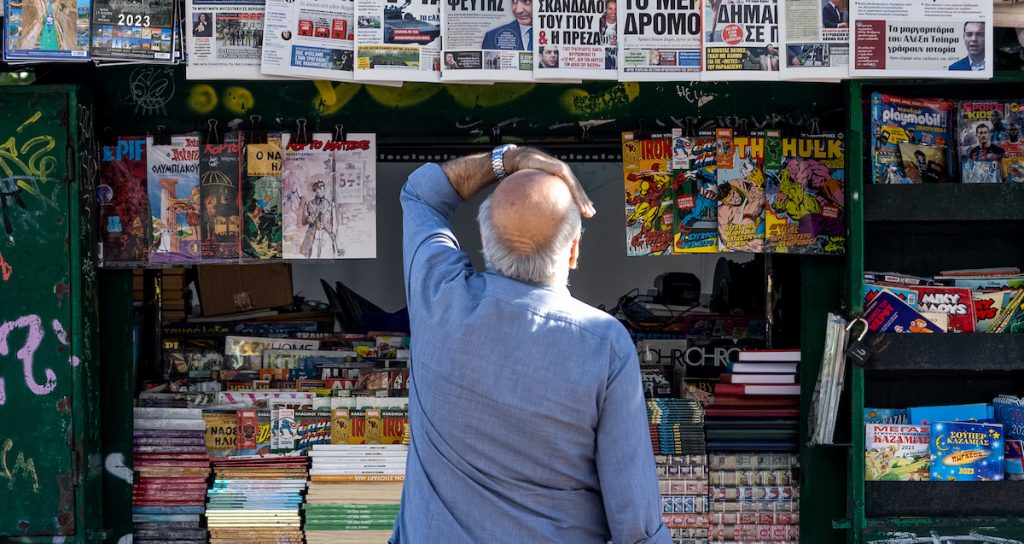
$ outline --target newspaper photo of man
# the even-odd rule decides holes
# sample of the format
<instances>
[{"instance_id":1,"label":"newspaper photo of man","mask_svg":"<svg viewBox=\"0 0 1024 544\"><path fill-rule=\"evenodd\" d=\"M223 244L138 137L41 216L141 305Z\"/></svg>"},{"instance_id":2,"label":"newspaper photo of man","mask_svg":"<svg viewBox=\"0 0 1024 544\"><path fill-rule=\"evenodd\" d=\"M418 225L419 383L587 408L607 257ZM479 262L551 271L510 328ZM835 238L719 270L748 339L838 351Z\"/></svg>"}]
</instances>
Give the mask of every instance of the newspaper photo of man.
<instances>
[{"instance_id":1,"label":"newspaper photo of man","mask_svg":"<svg viewBox=\"0 0 1024 544\"><path fill-rule=\"evenodd\" d=\"M559 53L557 47L549 46L540 46L538 51L539 61L538 68L559 68Z\"/></svg>"},{"instance_id":2,"label":"newspaper photo of man","mask_svg":"<svg viewBox=\"0 0 1024 544\"><path fill-rule=\"evenodd\" d=\"M485 34L481 45L481 49L516 50L533 50L532 16L533 11L532 0L511 0L511 9L514 20L490 30Z\"/></svg>"},{"instance_id":3,"label":"newspaper photo of man","mask_svg":"<svg viewBox=\"0 0 1024 544\"><path fill-rule=\"evenodd\" d=\"M964 26L963 40L968 53L967 56L950 65L948 70L953 71L980 71L985 70L985 24L982 22L966 22Z\"/></svg>"},{"instance_id":4,"label":"newspaper photo of man","mask_svg":"<svg viewBox=\"0 0 1024 544\"><path fill-rule=\"evenodd\" d=\"M822 26L825 28L848 28L848 13L846 7L846 0L823 0L822 13Z\"/></svg>"}]
</instances>

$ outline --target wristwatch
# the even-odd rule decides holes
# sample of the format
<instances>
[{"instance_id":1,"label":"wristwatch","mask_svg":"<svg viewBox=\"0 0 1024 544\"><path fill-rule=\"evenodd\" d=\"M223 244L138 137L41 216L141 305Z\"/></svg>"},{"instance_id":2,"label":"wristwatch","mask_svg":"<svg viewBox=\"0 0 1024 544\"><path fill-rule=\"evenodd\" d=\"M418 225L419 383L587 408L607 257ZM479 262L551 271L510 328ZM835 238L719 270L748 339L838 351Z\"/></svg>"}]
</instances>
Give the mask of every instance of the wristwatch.
<instances>
[{"instance_id":1,"label":"wristwatch","mask_svg":"<svg viewBox=\"0 0 1024 544\"><path fill-rule=\"evenodd\" d=\"M504 157L506 152L517 147L515 144L503 144L492 149L491 156L491 164L497 181L503 180L507 175L504 165Z\"/></svg>"}]
</instances>

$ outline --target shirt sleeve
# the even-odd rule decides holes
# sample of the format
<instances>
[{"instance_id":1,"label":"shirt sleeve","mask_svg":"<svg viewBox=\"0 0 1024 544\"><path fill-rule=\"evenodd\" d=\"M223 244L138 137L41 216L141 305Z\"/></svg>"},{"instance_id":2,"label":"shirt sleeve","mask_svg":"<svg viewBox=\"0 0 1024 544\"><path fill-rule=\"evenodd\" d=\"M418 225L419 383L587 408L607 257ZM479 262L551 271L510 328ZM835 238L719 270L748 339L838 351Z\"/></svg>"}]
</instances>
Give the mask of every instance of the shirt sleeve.
<instances>
[{"instance_id":1,"label":"shirt sleeve","mask_svg":"<svg viewBox=\"0 0 1024 544\"><path fill-rule=\"evenodd\" d=\"M439 165L429 162L413 172L402 189L400 198L403 210L403 265L405 274L407 302L410 306L428 301L437 295L443 284L473 271L472 265L468 257L461 249L451 227L450 217L462 200Z\"/></svg>"},{"instance_id":2,"label":"shirt sleeve","mask_svg":"<svg viewBox=\"0 0 1024 544\"><path fill-rule=\"evenodd\" d=\"M605 511L614 544L671 544L671 537L662 520L660 499L647 419L638 359L635 351L628 351L625 356L613 353L612 368L602 404L597 434L596 462Z\"/></svg>"}]
</instances>

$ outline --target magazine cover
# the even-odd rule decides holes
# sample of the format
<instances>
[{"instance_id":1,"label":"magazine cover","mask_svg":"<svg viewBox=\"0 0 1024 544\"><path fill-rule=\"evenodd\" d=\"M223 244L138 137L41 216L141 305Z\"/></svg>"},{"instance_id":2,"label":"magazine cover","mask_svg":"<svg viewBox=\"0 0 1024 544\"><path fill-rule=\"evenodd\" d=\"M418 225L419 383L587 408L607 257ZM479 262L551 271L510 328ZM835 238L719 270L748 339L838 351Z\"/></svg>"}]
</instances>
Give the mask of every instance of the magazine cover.
<instances>
[{"instance_id":1,"label":"magazine cover","mask_svg":"<svg viewBox=\"0 0 1024 544\"><path fill-rule=\"evenodd\" d=\"M214 144L206 143L200 147L200 180L201 220L200 227L202 259L228 259L239 258L241 250L240 220L241 210L241 193L239 189L241 174L241 158L242 144L238 133L230 132L224 136L224 143Z\"/></svg>"},{"instance_id":2,"label":"magazine cover","mask_svg":"<svg viewBox=\"0 0 1024 544\"><path fill-rule=\"evenodd\" d=\"M186 0L187 79L232 80L275 79L261 74L261 66L265 9L264 0Z\"/></svg>"},{"instance_id":3,"label":"magazine cover","mask_svg":"<svg viewBox=\"0 0 1024 544\"><path fill-rule=\"evenodd\" d=\"M944 100L906 98L872 92L871 99L872 162L872 182L883 184L901 184L910 183L904 172L899 143L906 142L931 146L942 146L946 148L946 165L952 164L951 153L953 126L953 102Z\"/></svg>"},{"instance_id":4,"label":"magazine cover","mask_svg":"<svg viewBox=\"0 0 1024 544\"><path fill-rule=\"evenodd\" d=\"M681 151L686 157L684 168L673 168L673 179L676 204L674 234L674 253L714 253L718 251L718 225L717 220L718 196L714 137L708 136L693 138L679 136L673 138L673 167L677 164L676 157Z\"/></svg>"},{"instance_id":5,"label":"magazine cover","mask_svg":"<svg viewBox=\"0 0 1024 544\"><path fill-rule=\"evenodd\" d=\"M673 249L673 226L675 213L670 168L672 138L664 137L638 140L629 132L623 132L622 137L626 208L626 234L627 256L639 256L671 254Z\"/></svg>"},{"instance_id":6,"label":"magazine cover","mask_svg":"<svg viewBox=\"0 0 1024 544\"><path fill-rule=\"evenodd\" d=\"M120 137L115 144L100 146L99 181L97 187L97 199L99 206L101 251L100 259L106 261L143 261L147 260L149 217L146 194L146 139L138 137Z\"/></svg>"},{"instance_id":7,"label":"magazine cover","mask_svg":"<svg viewBox=\"0 0 1024 544\"><path fill-rule=\"evenodd\" d=\"M1020 156L1007 156L1003 158L1002 167L1003 180L1007 183L1024 183L1024 157Z\"/></svg>"},{"instance_id":8,"label":"magazine cover","mask_svg":"<svg viewBox=\"0 0 1024 544\"><path fill-rule=\"evenodd\" d=\"M1018 165L1024 155L1024 141L1020 133L1022 120L1021 108L1024 108L1024 102L1018 101L977 100L960 103L957 130L962 183L998 183L1002 181L1017 182L1023 173Z\"/></svg>"},{"instance_id":9,"label":"magazine cover","mask_svg":"<svg viewBox=\"0 0 1024 544\"><path fill-rule=\"evenodd\" d=\"M92 26L92 57L96 60L137 60L158 63L173 63L175 5L172 0L97 0L93 3Z\"/></svg>"},{"instance_id":10,"label":"magazine cover","mask_svg":"<svg viewBox=\"0 0 1024 544\"><path fill-rule=\"evenodd\" d=\"M153 234L149 259L153 263L171 263L196 261L201 258L200 229L199 145L199 134L170 136L170 145L155 145L153 136L147 137L148 193Z\"/></svg>"},{"instance_id":11,"label":"magazine cover","mask_svg":"<svg viewBox=\"0 0 1024 544\"><path fill-rule=\"evenodd\" d=\"M869 329L873 332L914 333L938 333L945 332L947 314L931 314L925 315L916 311L897 296L887 290L883 290L875 296L872 300L864 309L864 318L868 323ZM942 321L941 326L932 320Z\"/></svg>"},{"instance_id":12,"label":"magazine cover","mask_svg":"<svg viewBox=\"0 0 1024 544\"><path fill-rule=\"evenodd\" d=\"M266 0L266 23L263 35L261 70L263 74L345 81L353 80L354 38L355 30L353 24L354 0Z\"/></svg>"},{"instance_id":13,"label":"magazine cover","mask_svg":"<svg viewBox=\"0 0 1024 544\"><path fill-rule=\"evenodd\" d=\"M243 251L247 256L263 259L281 258L282 254L282 197L282 157L281 138L279 134L267 135L267 143L256 144L252 143L246 145L246 176L243 182L242 206L243 210Z\"/></svg>"},{"instance_id":14,"label":"magazine cover","mask_svg":"<svg viewBox=\"0 0 1024 544\"><path fill-rule=\"evenodd\" d=\"M780 62L780 75L783 80L828 80L837 81L848 77L849 63L849 16L847 0L786 0L780 10L780 26L785 57Z\"/></svg>"},{"instance_id":15,"label":"magazine cover","mask_svg":"<svg viewBox=\"0 0 1024 544\"><path fill-rule=\"evenodd\" d=\"M442 81L533 81L533 0L504 0L497 2L445 2L442 7L442 27L444 31L441 72Z\"/></svg>"},{"instance_id":16,"label":"magazine cover","mask_svg":"<svg viewBox=\"0 0 1024 544\"><path fill-rule=\"evenodd\" d=\"M865 279L863 284L864 298L863 306L865 306L873 300L877 295L883 291L887 291L896 296L902 301L912 308L916 308L918 297L917 292L911 289L898 287L893 284L881 283L874 283Z\"/></svg>"},{"instance_id":17,"label":"magazine cover","mask_svg":"<svg viewBox=\"0 0 1024 544\"><path fill-rule=\"evenodd\" d=\"M336 257L349 259L364 258L376 258L376 139L373 133L349 133L344 141L327 143L326 148L331 149L334 156L334 199L335 205L334 218Z\"/></svg>"},{"instance_id":18,"label":"magazine cover","mask_svg":"<svg viewBox=\"0 0 1024 544\"><path fill-rule=\"evenodd\" d=\"M781 139L782 168L775 171L767 170L765 252L837 255L844 253L846 240L844 183L845 179L843 134L822 134Z\"/></svg>"},{"instance_id":19,"label":"magazine cover","mask_svg":"<svg viewBox=\"0 0 1024 544\"><path fill-rule=\"evenodd\" d=\"M4 46L3 56L5 61L29 60L34 61L57 60L86 60L90 58L90 34L91 0L64 1L60 2L33 0L5 0L4 5Z\"/></svg>"},{"instance_id":20,"label":"magazine cover","mask_svg":"<svg viewBox=\"0 0 1024 544\"><path fill-rule=\"evenodd\" d=\"M224 364L225 368L240 370L259 370L262 366L262 358L265 350L316 350L321 346L318 340L308 340L281 338L233 336L226 336L225 341L225 355Z\"/></svg>"},{"instance_id":21,"label":"magazine cover","mask_svg":"<svg viewBox=\"0 0 1024 544\"><path fill-rule=\"evenodd\" d=\"M993 402L996 419L1003 427L1005 434L1004 441L1005 445L1004 452L1004 471L1007 478L1018 480L1024 479L1024 398L1019 398L1009 395L999 395Z\"/></svg>"},{"instance_id":22,"label":"magazine cover","mask_svg":"<svg viewBox=\"0 0 1024 544\"><path fill-rule=\"evenodd\" d=\"M931 425L931 441L930 452L932 481L993 481L1002 480L1004 476L1004 464L1003 425L993 424L962 422L936 422Z\"/></svg>"},{"instance_id":23,"label":"magazine cover","mask_svg":"<svg viewBox=\"0 0 1024 544\"><path fill-rule=\"evenodd\" d=\"M355 0L356 29L355 34L355 79L362 80L435 82L440 81L441 15L440 4L409 0L399 5L399 0Z\"/></svg>"},{"instance_id":24,"label":"magazine cover","mask_svg":"<svg viewBox=\"0 0 1024 544\"><path fill-rule=\"evenodd\" d=\"M330 141L332 135L325 133L314 134L310 143L301 144L291 143L291 135L285 132L282 136L283 156L283 174L282 193L283 211L282 234L282 252L285 259L312 259L333 258L337 256L335 236L334 161L333 153L324 148L324 144Z\"/></svg>"},{"instance_id":25,"label":"magazine cover","mask_svg":"<svg viewBox=\"0 0 1024 544\"><path fill-rule=\"evenodd\" d=\"M929 426L867 423L866 428L865 455L865 481L925 481L929 479L929 457L930 430Z\"/></svg>"},{"instance_id":26,"label":"magazine cover","mask_svg":"<svg viewBox=\"0 0 1024 544\"><path fill-rule=\"evenodd\" d=\"M765 139L763 135L757 136L734 136L728 147L732 150L731 160L718 162L717 176L719 199L717 216L718 224L719 252L760 252L764 251L765 231L765 196L766 176L763 168L765 155Z\"/></svg>"},{"instance_id":27,"label":"magazine cover","mask_svg":"<svg viewBox=\"0 0 1024 544\"><path fill-rule=\"evenodd\" d=\"M707 80L779 80L780 46L778 0L749 0L711 1L705 2L704 37L703 49L704 57L704 71L700 78Z\"/></svg>"},{"instance_id":28,"label":"magazine cover","mask_svg":"<svg viewBox=\"0 0 1024 544\"><path fill-rule=\"evenodd\" d=\"M1017 290L1000 290L987 292L973 291L973 297L976 315L976 332L985 333L992 332L992 327L997 324L997 319L1004 311L1017 293Z\"/></svg>"},{"instance_id":29,"label":"magazine cover","mask_svg":"<svg viewBox=\"0 0 1024 544\"><path fill-rule=\"evenodd\" d=\"M933 286L911 286L910 289L918 293L916 310L923 313L944 313L948 315L948 332L954 332L971 333L975 332L976 317L975 306L971 290L966 288Z\"/></svg>"},{"instance_id":30,"label":"magazine cover","mask_svg":"<svg viewBox=\"0 0 1024 544\"><path fill-rule=\"evenodd\" d=\"M539 80L613 80L617 79L617 2L605 0L577 1L569 0L553 0L538 3L533 9L533 27L537 33L534 49L534 79Z\"/></svg>"},{"instance_id":31,"label":"magazine cover","mask_svg":"<svg viewBox=\"0 0 1024 544\"><path fill-rule=\"evenodd\" d=\"M946 162L946 146L934 146L912 143L908 141L903 141L898 143L904 176L909 183L944 183L948 181L948 166Z\"/></svg>"},{"instance_id":32,"label":"magazine cover","mask_svg":"<svg viewBox=\"0 0 1024 544\"><path fill-rule=\"evenodd\" d=\"M613 23L617 30L618 60L618 81L694 81L699 79L702 65L702 24L703 0L682 2L625 2L622 9L623 19L622 25ZM609 5L616 6L614 1L606 2L606 12ZM612 9L614 21L617 10Z\"/></svg>"}]
</instances>

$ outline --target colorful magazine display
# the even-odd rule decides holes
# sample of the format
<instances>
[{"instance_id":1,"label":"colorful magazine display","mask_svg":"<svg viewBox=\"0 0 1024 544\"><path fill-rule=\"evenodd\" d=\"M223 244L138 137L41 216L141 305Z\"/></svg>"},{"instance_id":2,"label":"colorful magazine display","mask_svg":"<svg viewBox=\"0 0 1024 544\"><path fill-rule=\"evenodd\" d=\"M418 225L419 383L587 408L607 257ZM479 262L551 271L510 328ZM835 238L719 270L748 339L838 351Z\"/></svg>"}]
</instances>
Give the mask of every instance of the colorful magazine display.
<instances>
[{"instance_id":1,"label":"colorful magazine display","mask_svg":"<svg viewBox=\"0 0 1024 544\"><path fill-rule=\"evenodd\" d=\"M946 165L952 164L950 151L953 138L953 102L944 100L906 98L872 92L871 99L872 160L872 181L878 184L904 184L913 182L907 178L899 145L900 142L947 148Z\"/></svg>"},{"instance_id":2,"label":"colorful magazine display","mask_svg":"<svg viewBox=\"0 0 1024 544\"><path fill-rule=\"evenodd\" d=\"M676 203L674 234L675 242L674 253L713 253L718 251L718 228L717 217L719 196L718 195L714 138L709 136L694 138L673 136L673 180Z\"/></svg>"},{"instance_id":3,"label":"colorful magazine display","mask_svg":"<svg viewBox=\"0 0 1024 544\"><path fill-rule=\"evenodd\" d=\"M281 242L282 200L281 196L282 152L280 135L268 135L266 143L251 143L246 146L246 177L243 183L242 199L243 213L243 251L247 256L262 259L282 258Z\"/></svg>"},{"instance_id":4,"label":"colorful magazine display","mask_svg":"<svg viewBox=\"0 0 1024 544\"><path fill-rule=\"evenodd\" d=\"M928 426L867 423L866 427L865 448L865 481L917 481L929 479L929 456L930 430Z\"/></svg>"},{"instance_id":5,"label":"colorful magazine display","mask_svg":"<svg viewBox=\"0 0 1024 544\"><path fill-rule=\"evenodd\" d=\"M150 262L159 263L198 261L201 257L200 232L199 144L198 133L170 137L169 145L157 144L152 135L147 139L148 191L153 236L149 258Z\"/></svg>"},{"instance_id":6,"label":"colorful magazine display","mask_svg":"<svg viewBox=\"0 0 1024 544\"><path fill-rule=\"evenodd\" d=\"M931 424L931 444L929 450L931 461L931 481L989 481L1002 480L1004 476L1004 464L1003 425L997 424L940 421Z\"/></svg>"},{"instance_id":7,"label":"colorful magazine display","mask_svg":"<svg viewBox=\"0 0 1024 544\"><path fill-rule=\"evenodd\" d=\"M240 192L242 143L238 133L227 133L224 143L205 143L200 150L201 246L203 259L236 259L240 257L241 247L240 221L241 209L241 190Z\"/></svg>"},{"instance_id":8,"label":"colorful magazine display","mask_svg":"<svg viewBox=\"0 0 1024 544\"><path fill-rule=\"evenodd\" d=\"M765 229L765 197L766 177L764 169L765 149L765 136L734 136L730 141L722 133L718 138L717 180L719 197L717 218L719 231L719 252L760 252L764 251Z\"/></svg>"},{"instance_id":9,"label":"colorful magazine display","mask_svg":"<svg viewBox=\"0 0 1024 544\"><path fill-rule=\"evenodd\" d=\"M666 255L673 252L673 228L675 213L672 176L670 166L672 154L670 138L634 139L633 133L625 132L622 136L626 208L626 243L628 256Z\"/></svg>"}]
</instances>

